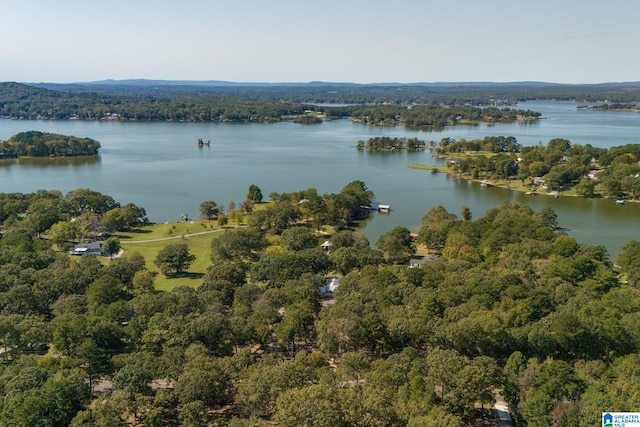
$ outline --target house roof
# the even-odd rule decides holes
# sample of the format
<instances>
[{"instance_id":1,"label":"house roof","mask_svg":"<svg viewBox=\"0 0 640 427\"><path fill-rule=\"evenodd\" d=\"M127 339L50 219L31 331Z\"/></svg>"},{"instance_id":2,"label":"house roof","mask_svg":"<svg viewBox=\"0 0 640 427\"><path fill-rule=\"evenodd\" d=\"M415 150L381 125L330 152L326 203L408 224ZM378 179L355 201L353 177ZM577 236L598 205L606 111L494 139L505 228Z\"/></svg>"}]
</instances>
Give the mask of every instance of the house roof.
<instances>
[{"instance_id":1,"label":"house roof","mask_svg":"<svg viewBox=\"0 0 640 427\"><path fill-rule=\"evenodd\" d=\"M76 245L73 249L79 251L84 251L94 249L92 250L97 250L101 249L101 248L100 244L94 243L83 243Z\"/></svg>"},{"instance_id":2,"label":"house roof","mask_svg":"<svg viewBox=\"0 0 640 427\"><path fill-rule=\"evenodd\" d=\"M96 243L80 243L75 246L72 250L67 253L72 254L76 255L88 253L95 254L101 254L101 245Z\"/></svg>"},{"instance_id":3,"label":"house roof","mask_svg":"<svg viewBox=\"0 0 640 427\"><path fill-rule=\"evenodd\" d=\"M320 289L321 293L334 292L337 287L339 286L340 278L334 276L332 277L328 277L325 281L325 285Z\"/></svg>"},{"instance_id":4,"label":"house roof","mask_svg":"<svg viewBox=\"0 0 640 427\"><path fill-rule=\"evenodd\" d=\"M413 258L409 260L409 266L412 267L416 267L421 266L427 262L430 261L434 260L438 257L435 255L427 255L422 258Z\"/></svg>"}]
</instances>

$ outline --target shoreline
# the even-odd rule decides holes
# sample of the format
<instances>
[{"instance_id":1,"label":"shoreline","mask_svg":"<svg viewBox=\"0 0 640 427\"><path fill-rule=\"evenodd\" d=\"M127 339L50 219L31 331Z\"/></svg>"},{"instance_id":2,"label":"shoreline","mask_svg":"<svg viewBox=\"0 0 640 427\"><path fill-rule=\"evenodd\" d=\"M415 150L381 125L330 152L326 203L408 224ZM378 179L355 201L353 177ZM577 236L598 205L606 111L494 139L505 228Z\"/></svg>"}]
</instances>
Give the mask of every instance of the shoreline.
<instances>
[{"instance_id":1,"label":"shoreline","mask_svg":"<svg viewBox=\"0 0 640 427\"><path fill-rule=\"evenodd\" d=\"M527 186L516 180L509 180L505 183L503 179L493 181L486 178L474 178L456 172L445 165L431 165L409 164L405 166L410 169L423 170L427 170L433 173L445 173L454 177L454 179L459 179L479 183L481 186L484 182L487 186L516 191L533 196L537 195L544 196L548 196L556 198L561 197L568 197L583 198L570 190L568 191L557 191L547 192L546 190L540 191L532 186ZM584 199L590 199L609 200L616 203L618 201L599 196ZM625 199L623 203L640 203L640 200L634 199Z\"/></svg>"},{"instance_id":2,"label":"shoreline","mask_svg":"<svg viewBox=\"0 0 640 427\"><path fill-rule=\"evenodd\" d=\"M418 170L426 170L437 173L446 173L454 177L454 179L462 179L468 181L475 182L485 187L494 187L521 192L527 195L536 196L534 195L548 196L556 198L561 196L566 197L581 197L574 193L557 191L549 192L546 191L542 192L537 189L515 180L507 180L507 182L502 179L496 181L485 178L473 178L456 172L444 165L431 165L409 164L405 167ZM596 198L602 199L600 196Z\"/></svg>"}]
</instances>

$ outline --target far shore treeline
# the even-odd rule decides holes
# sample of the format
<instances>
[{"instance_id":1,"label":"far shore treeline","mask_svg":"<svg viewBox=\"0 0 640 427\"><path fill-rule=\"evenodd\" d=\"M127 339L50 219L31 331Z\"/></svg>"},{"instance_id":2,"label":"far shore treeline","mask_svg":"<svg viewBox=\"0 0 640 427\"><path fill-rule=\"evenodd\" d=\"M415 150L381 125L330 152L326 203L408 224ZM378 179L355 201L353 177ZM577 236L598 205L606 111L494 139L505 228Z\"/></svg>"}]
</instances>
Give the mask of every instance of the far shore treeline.
<instances>
[{"instance_id":1,"label":"far shore treeline","mask_svg":"<svg viewBox=\"0 0 640 427\"><path fill-rule=\"evenodd\" d=\"M61 157L90 156L97 155L101 146L99 142L90 138L82 138L38 131L30 131L26 132L22 132L13 136L7 141L0 141L0 159L16 158L23 157Z\"/></svg>"},{"instance_id":2,"label":"far shore treeline","mask_svg":"<svg viewBox=\"0 0 640 427\"><path fill-rule=\"evenodd\" d=\"M464 123L495 122L518 120L537 120L541 114L531 111L497 107L514 104L513 100L497 101L490 96L486 96L466 102L446 94L431 97L407 98L389 94L385 97L368 98L362 95L358 104L342 105L320 105L333 99L321 96L321 92L304 100L298 92L268 89L262 91L246 93L240 88L235 92L212 92L201 89L194 92L150 92L143 88L125 93L115 92L93 92L93 87L71 90L54 90L15 83L0 83L0 117L12 119L80 120L159 121L209 122L232 123L275 122L285 120L292 120L306 125L320 122L319 115L328 120L347 118L365 124L383 126L439 127Z\"/></svg>"}]
</instances>

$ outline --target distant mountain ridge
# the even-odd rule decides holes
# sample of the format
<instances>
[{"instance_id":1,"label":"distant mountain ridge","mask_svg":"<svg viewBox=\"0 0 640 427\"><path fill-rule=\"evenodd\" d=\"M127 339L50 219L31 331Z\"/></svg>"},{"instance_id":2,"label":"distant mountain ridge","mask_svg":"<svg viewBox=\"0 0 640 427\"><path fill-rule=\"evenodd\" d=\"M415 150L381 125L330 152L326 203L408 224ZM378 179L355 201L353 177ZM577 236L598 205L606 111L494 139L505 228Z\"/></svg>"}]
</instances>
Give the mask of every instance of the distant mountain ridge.
<instances>
[{"instance_id":1,"label":"distant mountain ridge","mask_svg":"<svg viewBox=\"0 0 640 427\"><path fill-rule=\"evenodd\" d=\"M524 85L528 86L535 85L557 85L557 83L552 83L532 81L514 82L502 83L504 82L412 82L408 83L388 82L363 83L349 82L314 81L306 82L239 82L219 80L160 80L138 79L128 79L122 80L108 79L99 81L85 82L76 82L72 84L89 85L121 85L144 86L169 85L210 86L437 86L457 86L461 85L468 86L503 86Z\"/></svg>"},{"instance_id":2,"label":"distant mountain ridge","mask_svg":"<svg viewBox=\"0 0 640 427\"><path fill-rule=\"evenodd\" d=\"M640 81L630 82L579 83L572 84L536 81L496 82L484 81L442 82L412 82L408 83L388 82L363 83L347 82L314 81L306 82L239 82L220 80L165 80L143 79L106 79L97 81L64 83L48 82L25 82L24 84L42 87L51 85L60 86L129 86L142 87L165 86L235 86L239 87L254 86L296 86L300 87L327 86L352 86L356 87L369 86L422 86L441 87L464 86L487 87L512 87L527 86L531 87L552 86L640 86Z\"/></svg>"}]
</instances>

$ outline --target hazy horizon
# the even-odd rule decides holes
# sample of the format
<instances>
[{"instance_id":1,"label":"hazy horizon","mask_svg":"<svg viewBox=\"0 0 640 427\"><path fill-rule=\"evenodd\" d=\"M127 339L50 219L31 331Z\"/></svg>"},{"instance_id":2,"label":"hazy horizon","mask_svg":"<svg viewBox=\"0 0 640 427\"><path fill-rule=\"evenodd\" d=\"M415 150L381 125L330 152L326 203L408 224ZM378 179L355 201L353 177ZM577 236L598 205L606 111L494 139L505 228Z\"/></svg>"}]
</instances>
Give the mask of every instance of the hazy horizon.
<instances>
[{"instance_id":1,"label":"hazy horizon","mask_svg":"<svg viewBox=\"0 0 640 427\"><path fill-rule=\"evenodd\" d=\"M318 3L277 0L273 2L246 1L239 3L191 0L180 3L144 0L135 1L113 0L108 3L33 0L28 2L12 2L3 6L0 81L72 83L130 79L289 83L322 81L367 84L376 83L479 82L551 82L559 84L589 84L638 81L640 56L633 54L640 39L636 21L640 13L640 3L621 0L591 4L575 0L557 1L541 0L533 5L503 0L480 3L470 0L459 0L454 6L436 1L387 3L377 0L341 2L330 0Z\"/></svg>"},{"instance_id":2,"label":"hazy horizon","mask_svg":"<svg viewBox=\"0 0 640 427\"><path fill-rule=\"evenodd\" d=\"M628 81L606 81L590 83L565 83L549 81L438 81L395 82L393 81L379 82L370 82L366 83L354 81L236 81L212 79L201 80L181 79L151 79L150 78L133 78L113 79L109 78L97 80L60 82L56 81L12 81L12 82L24 84L41 84L70 85L77 84L82 85L105 84L109 83L118 84L141 82L153 83L156 82L165 83L215 85L217 84L224 85L336 85L430 85L453 86L461 84L478 85L524 85L528 84L537 85L596 85L619 84L640 84L640 80ZM8 81L0 83L8 83Z\"/></svg>"}]
</instances>

